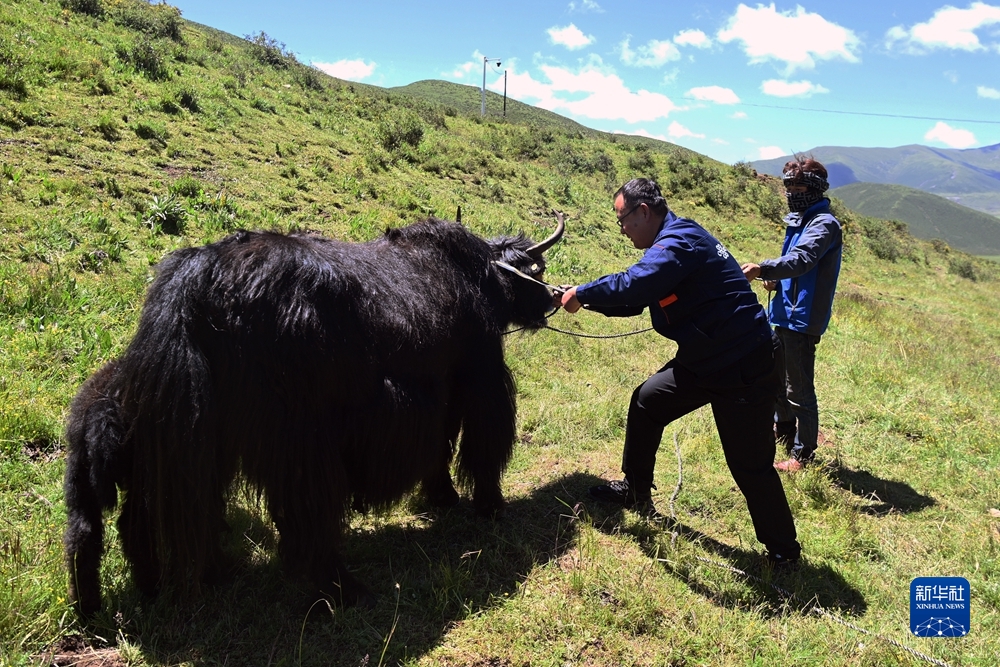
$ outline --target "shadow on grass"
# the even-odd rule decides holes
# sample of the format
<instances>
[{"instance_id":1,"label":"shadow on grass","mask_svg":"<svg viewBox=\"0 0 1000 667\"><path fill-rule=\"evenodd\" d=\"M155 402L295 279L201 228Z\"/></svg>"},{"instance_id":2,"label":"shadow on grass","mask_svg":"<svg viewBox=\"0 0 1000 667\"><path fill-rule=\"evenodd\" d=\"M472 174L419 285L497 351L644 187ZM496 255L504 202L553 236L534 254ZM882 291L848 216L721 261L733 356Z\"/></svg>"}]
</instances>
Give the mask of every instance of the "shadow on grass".
<instances>
[{"instance_id":1,"label":"shadow on grass","mask_svg":"<svg viewBox=\"0 0 1000 667\"><path fill-rule=\"evenodd\" d=\"M468 500L449 510L431 510L415 497L403 503L410 516L395 515L361 522L346 536L342 552L347 565L379 598L373 610L331 608L323 601L315 602L293 581L283 576L274 553L274 535L258 516L244 510L231 510L228 519L234 530L226 551L236 551L237 563L229 579L188 604L143 599L128 580L108 590L104 609L85 629L95 645L103 638L118 637L118 652L128 659L130 650L150 664L185 662L196 665L378 665L413 660L433 649L452 626L478 612L503 604L536 565L558 558L575 539L578 523L562 500L573 497L566 487L577 487L572 474L509 502L504 519L493 522L476 517Z\"/></svg>"},{"instance_id":2,"label":"shadow on grass","mask_svg":"<svg viewBox=\"0 0 1000 667\"><path fill-rule=\"evenodd\" d=\"M646 554L657 561L667 573L682 580L696 593L723 607L759 613L767 617L781 616L793 612L807 613L817 604L824 609L841 615L862 616L868 608L862 594L830 566L810 563L807 553L796 567L788 571L772 569L766 562L763 551L754 551L726 544L697 529L663 515L623 526L625 511L591 499L587 506L592 511L591 518L596 528L606 533L625 532L633 536ZM730 568L741 570L744 574L735 573ZM601 483L596 477L591 483ZM671 538L676 531L676 541Z\"/></svg>"},{"instance_id":3,"label":"shadow on grass","mask_svg":"<svg viewBox=\"0 0 1000 667\"><path fill-rule=\"evenodd\" d=\"M864 470L853 470L838 464L833 464L828 473L832 482L869 502L859 510L869 515L880 516L896 511L906 514L919 511L935 505L936 499L921 494L904 482L882 479Z\"/></svg>"}]
</instances>

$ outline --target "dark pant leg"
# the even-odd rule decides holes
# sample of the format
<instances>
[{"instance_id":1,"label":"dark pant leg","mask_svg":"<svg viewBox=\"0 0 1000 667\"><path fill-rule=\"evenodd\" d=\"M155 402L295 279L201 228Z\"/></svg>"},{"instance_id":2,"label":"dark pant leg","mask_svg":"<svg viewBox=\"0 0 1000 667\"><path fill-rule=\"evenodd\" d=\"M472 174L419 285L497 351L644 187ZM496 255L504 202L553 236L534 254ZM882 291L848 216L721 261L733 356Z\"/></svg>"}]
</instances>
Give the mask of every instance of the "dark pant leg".
<instances>
[{"instance_id":1,"label":"dark pant leg","mask_svg":"<svg viewBox=\"0 0 1000 667\"><path fill-rule=\"evenodd\" d=\"M814 384L815 351L821 337L801 333L780 327L775 330L784 347L785 371L785 389L784 396L780 396L775 410L780 421L792 420L797 423L796 433L791 450L792 456L802 462L811 459L817 447L818 429L818 405Z\"/></svg>"},{"instance_id":2,"label":"dark pant leg","mask_svg":"<svg viewBox=\"0 0 1000 667\"><path fill-rule=\"evenodd\" d=\"M793 518L779 476L773 465L775 450L772 410L775 390L780 382L780 365L775 363L775 354L780 353L780 344L773 338L771 344L762 346L739 362L725 377L719 378L712 402L713 412L728 466L737 485L745 497L758 540L771 552L796 558L800 552Z\"/></svg>"},{"instance_id":3,"label":"dark pant leg","mask_svg":"<svg viewBox=\"0 0 1000 667\"><path fill-rule=\"evenodd\" d=\"M656 453L666 425L708 403L709 395L696 384L696 377L690 372L672 361L633 391L628 414L622 469L632 489L639 495L647 494L652 487Z\"/></svg>"}]
</instances>

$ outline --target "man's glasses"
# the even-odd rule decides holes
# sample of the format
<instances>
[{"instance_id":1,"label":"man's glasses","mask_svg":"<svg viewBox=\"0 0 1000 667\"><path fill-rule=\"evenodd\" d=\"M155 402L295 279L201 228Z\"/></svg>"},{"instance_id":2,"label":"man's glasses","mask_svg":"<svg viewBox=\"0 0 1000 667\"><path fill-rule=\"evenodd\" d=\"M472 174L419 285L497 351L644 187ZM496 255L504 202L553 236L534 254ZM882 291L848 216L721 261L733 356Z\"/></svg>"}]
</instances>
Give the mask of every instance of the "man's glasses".
<instances>
[{"instance_id":1,"label":"man's glasses","mask_svg":"<svg viewBox=\"0 0 1000 667\"><path fill-rule=\"evenodd\" d=\"M617 223L621 229L624 225L624 220L640 207L644 203L640 203L630 209L624 214L620 216L617 216Z\"/></svg>"}]
</instances>

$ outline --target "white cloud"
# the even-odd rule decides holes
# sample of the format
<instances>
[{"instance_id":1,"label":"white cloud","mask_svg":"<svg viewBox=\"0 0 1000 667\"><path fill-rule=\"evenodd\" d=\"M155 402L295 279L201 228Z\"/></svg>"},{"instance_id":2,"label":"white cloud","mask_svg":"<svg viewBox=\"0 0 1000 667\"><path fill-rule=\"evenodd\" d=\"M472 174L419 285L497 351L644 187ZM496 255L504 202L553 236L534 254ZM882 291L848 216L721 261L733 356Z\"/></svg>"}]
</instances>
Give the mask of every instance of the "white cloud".
<instances>
[{"instance_id":1,"label":"white cloud","mask_svg":"<svg viewBox=\"0 0 1000 667\"><path fill-rule=\"evenodd\" d=\"M696 133L687 128L676 121L672 121L668 127L668 136L672 138L680 138L689 137L703 139L707 135Z\"/></svg>"},{"instance_id":2,"label":"white cloud","mask_svg":"<svg viewBox=\"0 0 1000 667\"><path fill-rule=\"evenodd\" d=\"M579 3L575 2L569 2L569 11L572 12L578 11L585 12L603 13L604 11L596 1L592 0L583 0Z\"/></svg>"},{"instance_id":3,"label":"white cloud","mask_svg":"<svg viewBox=\"0 0 1000 667\"><path fill-rule=\"evenodd\" d=\"M353 60L345 60L330 63L312 62L313 66L331 76L346 80L360 81L370 76L376 68L376 63L372 62L368 63L361 59Z\"/></svg>"},{"instance_id":4,"label":"white cloud","mask_svg":"<svg viewBox=\"0 0 1000 667\"><path fill-rule=\"evenodd\" d=\"M480 77L483 65L483 54L476 50L472 54L472 60L456 65L454 70L450 72L442 72L441 76L452 79L463 80L481 81Z\"/></svg>"},{"instance_id":5,"label":"white cloud","mask_svg":"<svg viewBox=\"0 0 1000 667\"><path fill-rule=\"evenodd\" d=\"M572 115L601 120L620 120L630 123L648 122L667 117L673 111L681 109L667 96L645 90L631 91L617 75L601 70L599 57L578 71L543 64L540 69L549 82L537 80L529 72L521 73L512 68L508 70L507 90L510 97L520 100L529 99L537 106L552 111L566 111ZM498 81L495 85L502 87L502 82Z\"/></svg>"},{"instance_id":6,"label":"white cloud","mask_svg":"<svg viewBox=\"0 0 1000 667\"><path fill-rule=\"evenodd\" d=\"M898 25L887 31L886 38L887 45L891 47L901 43L903 50L912 53L920 53L930 49L955 49L969 51L977 51L985 48L974 31L1000 22L1000 7L988 5L982 2L974 2L966 9L960 9L947 5L937 10L929 21L916 24L910 30Z\"/></svg>"},{"instance_id":7,"label":"white cloud","mask_svg":"<svg viewBox=\"0 0 1000 667\"><path fill-rule=\"evenodd\" d=\"M681 55L677 47L669 41L651 40L645 45L638 47L636 51L631 50L629 43L630 38L626 38L620 45L621 55L621 60L628 65L640 67L659 67L671 61L680 59Z\"/></svg>"},{"instance_id":8,"label":"white cloud","mask_svg":"<svg viewBox=\"0 0 1000 667\"><path fill-rule=\"evenodd\" d=\"M712 44L711 40L702 30L693 29L683 30L673 37L673 43L683 46L692 46L698 48L709 48Z\"/></svg>"},{"instance_id":9,"label":"white cloud","mask_svg":"<svg viewBox=\"0 0 1000 667\"><path fill-rule=\"evenodd\" d=\"M818 14L810 13L798 6L794 12L777 12L773 3L769 6L759 5L754 9L740 4L724 30L719 31L716 38L721 42L740 41L751 63L759 63L771 60L784 62L786 76L798 69L814 69L817 60L829 60L840 59L853 63L860 62L855 52L860 43L853 31L828 21Z\"/></svg>"},{"instance_id":10,"label":"white cloud","mask_svg":"<svg viewBox=\"0 0 1000 667\"><path fill-rule=\"evenodd\" d=\"M686 92L685 96L701 101L708 101L724 105L740 103L740 99L731 89L718 86L706 86L704 87L695 87Z\"/></svg>"},{"instance_id":11,"label":"white cloud","mask_svg":"<svg viewBox=\"0 0 1000 667\"><path fill-rule=\"evenodd\" d=\"M719 138L713 138L712 141L713 144L722 145L729 145L729 142L723 139Z\"/></svg>"},{"instance_id":12,"label":"white cloud","mask_svg":"<svg viewBox=\"0 0 1000 667\"><path fill-rule=\"evenodd\" d=\"M730 118L735 119L745 119L749 116L744 112L742 111L738 111L736 112L730 116Z\"/></svg>"},{"instance_id":13,"label":"white cloud","mask_svg":"<svg viewBox=\"0 0 1000 667\"><path fill-rule=\"evenodd\" d=\"M973 133L969 131L951 127L945 123L940 121L924 135L924 139L931 141L936 141L944 144L952 148L967 148L978 143Z\"/></svg>"},{"instance_id":14,"label":"white cloud","mask_svg":"<svg viewBox=\"0 0 1000 667\"><path fill-rule=\"evenodd\" d=\"M639 129L632 131L615 131L614 134L620 134L632 136L641 136L667 142L670 140L664 135L654 134L644 129Z\"/></svg>"},{"instance_id":15,"label":"white cloud","mask_svg":"<svg viewBox=\"0 0 1000 667\"><path fill-rule=\"evenodd\" d=\"M822 86L806 80L792 82L783 80L772 79L765 81L761 84L761 89L764 94L779 97L808 97L814 94L827 93L830 91Z\"/></svg>"},{"instance_id":16,"label":"white cloud","mask_svg":"<svg viewBox=\"0 0 1000 667\"><path fill-rule=\"evenodd\" d=\"M1000 90L984 86L977 86L977 95L980 97L990 99L1000 99Z\"/></svg>"},{"instance_id":17,"label":"white cloud","mask_svg":"<svg viewBox=\"0 0 1000 667\"><path fill-rule=\"evenodd\" d=\"M781 148L777 146L763 146L759 148L759 159L765 160L779 158L788 154Z\"/></svg>"},{"instance_id":18,"label":"white cloud","mask_svg":"<svg viewBox=\"0 0 1000 667\"><path fill-rule=\"evenodd\" d=\"M554 44L562 45L571 50L575 50L586 47L595 41L594 36L586 35L572 23L564 28L555 27L548 29L547 33Z\"/></svg>"}]
</instances>

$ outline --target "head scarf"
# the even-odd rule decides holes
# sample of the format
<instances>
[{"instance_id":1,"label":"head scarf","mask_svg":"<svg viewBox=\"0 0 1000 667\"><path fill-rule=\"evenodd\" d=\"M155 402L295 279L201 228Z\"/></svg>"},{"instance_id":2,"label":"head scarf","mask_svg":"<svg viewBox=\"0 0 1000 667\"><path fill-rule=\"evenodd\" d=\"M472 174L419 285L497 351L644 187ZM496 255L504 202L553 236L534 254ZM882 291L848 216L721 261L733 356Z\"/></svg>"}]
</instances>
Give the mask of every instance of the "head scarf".
<instances>
[{"instance_id":1,"label":"head scarf","mask_svg":"<svg viewBox=\"0 0 1000 667\"><path fill-rule=\"evenodd\" d=\"M790 170L783 173L783 183L786 188L793 186L805 186L807 191L796 193L786 191L786 197L790 212L802 212L823 199L826 191L829 187L827 179L815 173L803 171L794 172Z\"/></svg>"}]
</instances>

